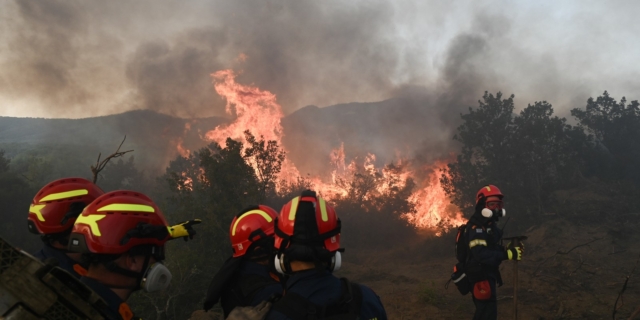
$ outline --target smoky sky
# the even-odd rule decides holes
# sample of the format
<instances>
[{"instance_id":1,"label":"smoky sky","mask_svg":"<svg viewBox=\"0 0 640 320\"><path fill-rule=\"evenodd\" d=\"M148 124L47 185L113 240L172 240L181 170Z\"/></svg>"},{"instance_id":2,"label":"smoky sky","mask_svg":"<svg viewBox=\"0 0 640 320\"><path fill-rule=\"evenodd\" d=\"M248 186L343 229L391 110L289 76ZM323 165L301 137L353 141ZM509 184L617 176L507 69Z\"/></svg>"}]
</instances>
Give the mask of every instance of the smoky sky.
<instances>
[{"instance_id":1,"label":"smoky sky","mask_svg":"<svg viewBox=\"0 0 640 320\"><path fill-rule=\"evenodd\" d=\"M109 1L51 0L27 1L0 2L0 115L13 116L78 118L116 113L136 109L149 109L180 117L202 117L224 114L224 101L214 92L209 75L218 70L232 68L239 74L238 82L259 86L276 94L286 114L310 104L323 107L339 103L377 101L404 95L424 97L424 104L441 110L445 121L451 121L488 91L515 94L518 107L540 100L552 102L560 115L567 115L569 109L584 106L586 99L607 90L616 98L639 99L638 65L640 22L633 15L640 7L640 3L632 1L591 2L587 1L518 3L465 1L448 4L438 1L304 1L300 0L234 1Z\"/></svg>"}]
</instances>

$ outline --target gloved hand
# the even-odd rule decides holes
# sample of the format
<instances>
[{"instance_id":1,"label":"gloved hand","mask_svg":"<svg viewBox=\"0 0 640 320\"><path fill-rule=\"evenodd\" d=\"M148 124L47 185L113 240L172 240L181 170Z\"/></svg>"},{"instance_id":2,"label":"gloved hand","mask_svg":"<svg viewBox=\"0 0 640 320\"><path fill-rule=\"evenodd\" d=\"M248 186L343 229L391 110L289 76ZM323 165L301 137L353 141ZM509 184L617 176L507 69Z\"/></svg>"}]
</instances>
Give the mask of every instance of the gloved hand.
<instances>
[{"instance_id":1,"label":"gloved hand","mask_svg":"<svg viewBox=\"0 0 640 320\"><path fill-rule=\"evenodd\" d=\"M524 252L524 248L523 247L515 246L517 247L508 248L506 251L508 260L513 260L520 261Z\"/></svg>"},{"instance_id":2,"label":"gloved hand","mask_svg":"<svg viewBox=\"0 0 640 320\"><path fill-rule=\"evenodd\" d=\"M182 222L167 228L172 239L182 238L186 241L193 238L196 234L196 230L191 227L202 222L201 219L195 219Z\"/></svg>"},{"instance_id":3,"label":"gloved hand","mask_svg":"<svg viewBox=\"0 0 640 320\"><path fill-rule=\"evenodd\" d=\"M271 302L264 301L254 307L250 306L242 307L238 307L234 308L226 319L229 320L257 320L264 319L269 311L271 307Z\"/></svg>"}]
</instances>

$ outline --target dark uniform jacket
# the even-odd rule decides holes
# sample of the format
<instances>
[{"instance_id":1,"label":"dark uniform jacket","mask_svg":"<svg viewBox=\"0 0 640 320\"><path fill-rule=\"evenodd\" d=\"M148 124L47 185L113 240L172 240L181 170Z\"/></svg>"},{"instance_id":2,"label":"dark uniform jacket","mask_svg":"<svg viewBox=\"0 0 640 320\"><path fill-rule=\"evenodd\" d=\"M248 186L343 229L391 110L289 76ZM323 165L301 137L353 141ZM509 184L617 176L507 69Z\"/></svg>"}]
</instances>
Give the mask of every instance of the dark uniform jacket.
<instances>
[{"instance_id":1,"label":"dark uniform jacket","mask_svg":"<svg viewBox=\"0 0 640 320\"><path fill-rule=\"evenodd\" d=\"M283 290L281 283L271 276L268 267L249 260L243 259L244 260L236 274L234 279L229 285L224 288L221 298L221 303L225 317L237 306L257 306L260 302L268 300L272 296L282 294Z\"/></svg>"},{"instance_id":2,"label":"dark uniform jacket","mask_svg":"<svg viewBox=\"0 0 640 320\"><path fill-rule=\"evenodd\" d=\"M73 275L77 278L82 277L74 269L74 265L79 264L77 262L67 256L64 252L53 247L48 244L44 244L43 248L33 254L38 259L43 262L48 259L53 258L58 261L58 267L59 267L67 271Z\"/></svg>"},{"instance_id":3,"label":"dark uniform jacket","mask_svg":"<svg viewBox=\"0 0 640 320\"><path fill-rule=\"evenodd\" d=\"M501 286L501 280L498 267L506 257L506 253L504 247L499 244L502 237L502 230L500 230L495 222L491 221L482 221L483 219L473 216L467 225L467 232L470 251L470 258L466 267L472 282L476 276L488 276L497 280Z\"/></svg>"},{"instance_id":4,"label":"dark uniform jacket","mask_svg":"<svg viewBox=\"0 0 640 320\"><path fill-rule=\"evenodd\" d=\"M287 279L285 287L285 297L287 293L295 293L307 299L312 303L319 306L324 306L334 304L340 299L342 292L342 285L341 280L330 273L329 271L313 269L314 270L299 271ZM360 313L360 319L365 320L387 320L386 312L378 296L369 288L359 284L362 294L362 303ZM289 318L277 311L272 309L265 319L272 320L288 320Z\"/></svg>"},{"instance_id":5,"label":"dark uniform jacket","mask_svg":"<svg viewBox=\"0 0 640 320\"><path fill-rule=\"evenodd\" d=\"M131 310L126 302L122 300L119 296L108 287L91 278L81 277L79 281L86 285L102 298L106 302L106 306L100 310L107 320L125 320L140 319L133 315Z\"/></svg>"}]
</instances>

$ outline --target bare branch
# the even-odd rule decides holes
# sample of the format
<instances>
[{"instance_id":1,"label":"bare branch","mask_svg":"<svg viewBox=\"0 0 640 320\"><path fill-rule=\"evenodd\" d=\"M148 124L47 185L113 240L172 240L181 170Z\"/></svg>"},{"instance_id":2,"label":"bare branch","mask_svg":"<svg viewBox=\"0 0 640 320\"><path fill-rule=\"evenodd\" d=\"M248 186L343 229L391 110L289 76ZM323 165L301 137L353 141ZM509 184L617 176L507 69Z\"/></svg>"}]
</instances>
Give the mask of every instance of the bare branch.
<instances>
[{"instance_id":1,"label":"bare branch","mask_svg":"<svg viewBox=\"0 0 640 320\"><path fill-rule=\"evenodd\" d=\"M628 319L628 320L632 320L636 318L640 313L640 307L638 307L631 315Z\"/></svg>"},{"instance_id":2,"label":"bare branch","mask_svg":"<svg viewBox=\"0 0 640 320\"><path fill-rule=\"evenodd\" d=\"M596 241L598 241L603 239L605 238L597 238L593 240L586 243L575 246L568 251L567 252L557 251L557 254L567 254L576 249L580 247L588 245Z\"/></svg>"},{"instance_id":3,"label":"bare branch","mask_svg":"<svg viewBox=\"0 0 640 320\"><path fill-rule=\"evenodd\" d=\"M533 273L536 274L539 269L543 265L549 260L557 255L566 255L573 251L574 250L580 247L587 246L592 243L596 241L598 241L604 239L604 237L602 238L597 238L590 241L573 247L569 250L565 252L559 250L555 253L547 258L541 263L537 266Z\"/></svg>"},{"instance_id":4,"label":"bare branch","mask_svg":"<svg viewBox=\"0 0 640 320\"><path fill-rule=\"evenodd\" d=\"M93 184L97 183L99 172L102 171L111 159L114 158L120 157L129 152L131 152L135 150L120 151L121 146L122 146L126 139L126 134L115 152L104 159L104 160L100 161L101 156L100 152L95 166L91 165L91 170L93 174Z\"/></svg>"},{"instance_id":5,"label":"bare branch","mask_svg":"<svg viewBox=\"0 0 640 320\"><path fill-rule=\"evenodd\" d=\"M635 263L633 268L630 273L626 277L625 281L621 290L618 295L616 300L614 304L612 318L613 316L613 320L615 320L617 311L624 306L624 300L623 295L627 288L628 283L631 277L634 273L639 261L640 261L640 255L639 255ZM618 304L619 301L621 301L621 305L619 307ZM632 314L632 318L636 315L635 311L633 316Z\"/></svg>"}]
</instances>

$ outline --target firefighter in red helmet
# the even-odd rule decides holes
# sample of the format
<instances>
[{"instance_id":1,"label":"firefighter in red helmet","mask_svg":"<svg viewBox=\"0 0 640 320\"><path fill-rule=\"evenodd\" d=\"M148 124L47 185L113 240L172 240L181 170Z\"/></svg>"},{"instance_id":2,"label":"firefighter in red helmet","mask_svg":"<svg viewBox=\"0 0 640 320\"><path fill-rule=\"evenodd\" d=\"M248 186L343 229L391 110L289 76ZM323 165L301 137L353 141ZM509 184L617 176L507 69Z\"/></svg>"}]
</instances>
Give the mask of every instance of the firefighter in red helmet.
<instances>
[{"instance_id":1,"label":"firefighter in red helmet","mask_svg":"<svg viewBox=\"0 0 640 320\"><path fill-rule=\"evenodd\" d=\"M274 224L278 213L273 209L264 205L259 205L246 208L234 217L230 225L229 235L233 254L223 265L214 277L210 285L204 305L205 311L210 309L220 300L225 319L236 306L255 306L275 295L282 294L282 286L279 281L279 277L270 267L270 262L273 258L274 232Z\"/></svg>"},{"instance_id":2,"label":"firefighter in red helmet","mask_svg":"<svg viewBox=\"0 0 640 320\"><path fill-rule=\"evenodd\" d=\"M465 266L466 275L469 279L470 291L476 308L473 320L485 320L497 319L496 287L502 285L502 279L498 268L503 260L521 260L525 247L504 248L500 243L502 232L497 225L497 221L506 215L503 203L504 194L494 185L488 185L481 188L476 195L476 205L474 213L469 220L466 226L466 234L469 252Z\"/></svg>"},{"instance_id":3,"label":"firefighter in red helmet","mask_svg":"<svg viewBox=\"0 0 640 320\"><path fill-rule=\"evenodd\" d=\"M192 226L201 221L197 219L173 226L169 226L162 212L150 198L138 192L120 190L104 194L87 206L75 222L69 240L69 251L80 252L88 263L87 273L79 280L104 299L107 305L103 312L107 319L133 319L133 314L126 302L132 292L141 289L151 292L167 288L172 278L171 273L163 264L164 256L164 246L167 241L175 238L186 237L192 238L195 234Z\"/></svg>"},{"instance_id":4,"label":"firefighter in red helmet","mask_svg":"<svg viewBox=\"0 0 640 320\"><path fill-rule=\"evenodd\" d=\"M39 234L44 244L43 248L33 255L42 261L55 259L59 267L79 278L81 273L85 270L80 260L80 254L69 252L67 248L70 233L76 219L87 205L104 193L101 189L90 181L82 178L72 177L53 181L44 186L35 196L30 207L27 223L29 231L35 234Z\"/></svg>"},{"instance_id":5,"label":"firefighter in red helmet","mask_svg":"<svg viewBox=\"0 0 640 320\"><path fill-rule=\"evenodd\" d=\"M283 297L274 304L265 319L307 319L311 313L318 319L337 317L341 319L370 319L387 320L386 313L380 299L370 288L335 277L332 273L341 267L341 254L340 241L341 223L333 207L313 191L307 190L283 206L275 226L275 248L277 252L274 261L274 266L286 279Z\"/></svg>"}]
</instances>

